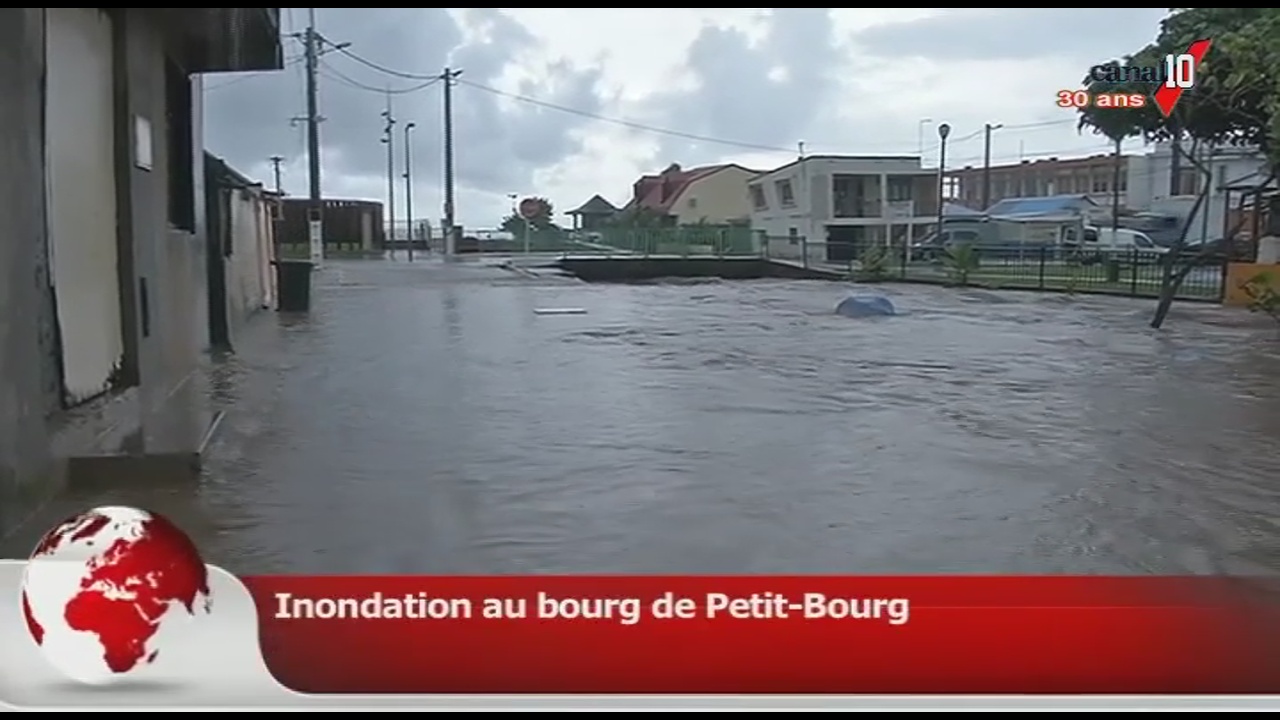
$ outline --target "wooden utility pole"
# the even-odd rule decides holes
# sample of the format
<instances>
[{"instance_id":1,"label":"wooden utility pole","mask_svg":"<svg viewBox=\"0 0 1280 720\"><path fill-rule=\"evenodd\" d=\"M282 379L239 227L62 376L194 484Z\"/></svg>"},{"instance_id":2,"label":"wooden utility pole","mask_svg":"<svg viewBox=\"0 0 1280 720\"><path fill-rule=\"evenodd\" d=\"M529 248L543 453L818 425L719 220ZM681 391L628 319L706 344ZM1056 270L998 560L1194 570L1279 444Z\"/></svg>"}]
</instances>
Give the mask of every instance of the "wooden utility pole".
<instances>
[{"instance_id":1,"label":"wooden utility pole","mask_svg":"<svg viewBox=\"0 0 1280 720\"><path fill-rule=\"evenodd\" d=\"M308 8L308 25L305 32L306 114L309 184L308 235L311 261L318 265L323 261L323 201L321 193L321 173L318 102L318 45L319 39L316 29L316 8Z\"/></svg>"},{"instance_id":2,"label":"wooden utility pole","mask_svg":"<svg viewBox=\"0 0 1280 720\"><path fill-rule=\"evenodd\" d=\"M452 88L455 80L463 71L445 68L442 77L444 84L443 98L444 120L444 173L445 195L444 212L445 218L445 257L452 257L456 250L455 210L454 148L452 98Z\"/></svg>"}]
</instances>

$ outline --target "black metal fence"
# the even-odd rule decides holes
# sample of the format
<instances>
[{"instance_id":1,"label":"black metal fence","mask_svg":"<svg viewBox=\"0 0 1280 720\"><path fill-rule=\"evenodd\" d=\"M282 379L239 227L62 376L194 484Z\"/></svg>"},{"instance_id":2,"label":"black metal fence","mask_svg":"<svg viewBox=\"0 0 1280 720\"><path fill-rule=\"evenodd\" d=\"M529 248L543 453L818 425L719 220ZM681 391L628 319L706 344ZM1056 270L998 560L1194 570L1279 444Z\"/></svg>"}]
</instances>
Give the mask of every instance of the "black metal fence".
<instances>
[{"instance_id":1,"label":"black metal fence","mask_svg":"<svg viewBox=\"0 0 1280 720\"><path fill-rule=\"evenodd\" d=\"M942 249L906 248L901 242L881 247L849 242L857 247L832 249L836 242L809 243L802 238L768 238L761 244L765 254L773 259L848 273L856 281L901 281L974 286L990 288L1094 293L1138 297L1158 297L1167 272L1187 271L1175 297L1186 300L1221 301L1226 290L1226 258L1215 256L1200 257L1192 253L1136 249L1085 251L1059 246L1040 245ZM836 262L825 259L853 254L856 260Z\"/></svg>"}]
</instances>

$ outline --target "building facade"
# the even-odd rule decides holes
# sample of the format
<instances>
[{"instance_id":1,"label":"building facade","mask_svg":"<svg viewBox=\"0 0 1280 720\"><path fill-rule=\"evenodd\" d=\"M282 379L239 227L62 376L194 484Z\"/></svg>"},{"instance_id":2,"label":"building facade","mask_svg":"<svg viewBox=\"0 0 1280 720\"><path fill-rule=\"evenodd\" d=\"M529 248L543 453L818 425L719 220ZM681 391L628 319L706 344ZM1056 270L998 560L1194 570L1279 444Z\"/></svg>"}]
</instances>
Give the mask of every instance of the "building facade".
<instances>
[{"instance_id":1,"label":"building facade","mask_svg":"<svg viewBox=\"0 0 1280 720\"><path fill-rule=\"evenodd\" d=\"M771 256L803 258L819 262L844 262L856 258L866 245L893 241L901 243L923 235L938 220L938 172L924 169L918 156L810 156L756 176L748 184L752 228L766 237Z\"/></svg>"},{"instance_id":2,"label":"building facade","mask_svg":"<svg viewBox=\"0 0 1280 720\"><path fill-rule=\"evenodd\" d=\"M752 210L746 188L748 182L760 174L756 171L734 164L726 164L684 169L676 163L656 175L647 175L640 178L633 186L632 198L622 210L623 213L643 212L658 217L662 224L671 225L747 223L750 219Z\"/></svg>"},{"instance_id":3,"label":"building facade","mask_svg":"<svg viewBox=\"0 0 1280 720\"><path fill-rule=\"evenodd\" d=\"M1176 219L1178 229L1189 220L1188 241L1209 240L1225 237L1235 229L1250 231L1251 223L1242 221L1229 205L1235 205L1241 198L1241 191L1228 192L1231 188L1247 187L1267 176L1267 160L1256 148L1237 147L1196 148L1197 159L1209 176L1185 160L1179 163L1176 180L1171 144L1158 142L1148 153L1129 157L1125 205L1131 211L1158 214ZM1205 182L1209 182L1209 192L1200 209L1194 213L1195 201Z\"/></svg>"},{"instance_id":4,"label":"building facade","mask_svg":"<svg viewBox=\"0 0 1280 720\"><path fill-rule=\"evenodd\" d=\"M0 181L0 236L9 239L0 244L0 535L63 484L71 458L194 452L205 429L190 402L191 380L208 343L200 75L211 72L282 68L278 8L15 8L0 10L0 134L8 167Z\"/></svg>"},{"instance_id":5,"label":"building facade","mask_svg":"<svg viewBox=\"0 0 1280 720\"><path fill-rule=\"evenodd\" d=\"M1110 153L1080 158L1061 159L1054 157L993 166L989 170L990 185L988 206L1011 198L1051 197L1062 195L1086 195L1101 207L1111 207L1113 187L1116 183L1116 157ZM983 202L986 172L980 167L967 166L962 169L948 172L948 176L955 181L957 201L970 208L984 211ZM1119 191L1123 202L1130 177L1128 156L1120 156Z\"/></svg>"},{"instance_id":6,"label":"building facade","mask_svg":"<svg viewBox=\"0 0 1280 720\"><path fill-rule=\"evenodd\" d=\"M205 153L205 179L207 226L207 265L209 332L211 346L224 350L234 349L236 339L250 319L260 311L274 306L275 298L273 263L275 256L275 230L279 198L211 154Z\"/></svg>"}]
</instances>

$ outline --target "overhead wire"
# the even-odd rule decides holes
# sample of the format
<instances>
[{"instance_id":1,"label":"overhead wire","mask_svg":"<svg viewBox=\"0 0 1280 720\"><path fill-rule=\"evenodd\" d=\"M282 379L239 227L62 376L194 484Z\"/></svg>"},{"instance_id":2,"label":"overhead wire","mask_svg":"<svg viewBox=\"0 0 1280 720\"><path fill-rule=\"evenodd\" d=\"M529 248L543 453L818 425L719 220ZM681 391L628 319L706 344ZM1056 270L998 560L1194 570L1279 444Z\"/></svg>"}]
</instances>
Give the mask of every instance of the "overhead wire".
<instances>
[{"instance_id":1,"label":"overhead wire","mask_svg":"<svg viewBox=\"0 0 1280 720\"><path fill-rule=\"evenodd\" d=\"M322 74L329 78L351 87L384 95L388 94L399 95L418 92L432 86L441 81L440 77L432 78L412 87L400 88L381 88L358 81L338 70L324 60L320 60L318 65L324 70Z\"/></svg>"},{"instance_id":2,"label":"overhead wire","mask_svg":"<svg viewBox=\"0 0 1280 720\"><path fill-rule=\"evenodd\" d=\"M502 90L463 78L457 78L456 83L477 90L534 106L639 131L699 142L762 152L795 154L798 149L713 136L667 128L571 107L514 92ZM326 77L355 88L381 94L405 94L417 92L433 86L442 80L442 74L428 74L403 71L371 60L343 45L337 45L321 37L326 51L341 55L370 69L396 78L422 81L418 85L402 88L382 88L358 81L326 62L320 61ZM1075 124L1078 118L1072 118L1000 125L999 131L1033 131ZM1026 154L1041 156L1057 154L1101 152L1112 149L1108 146L1094 149L1077 147L1058 150L1037 150ZM985 133L984 127L964 135L948 139L946 143L949 148L978 139ZM984 155L948 158L953 162L975 162L983 159ZM944 144L939 140L923 149L926 154L936 152ZM894 154L921 154L917 149Z\"/></svg>"}]
</instances>

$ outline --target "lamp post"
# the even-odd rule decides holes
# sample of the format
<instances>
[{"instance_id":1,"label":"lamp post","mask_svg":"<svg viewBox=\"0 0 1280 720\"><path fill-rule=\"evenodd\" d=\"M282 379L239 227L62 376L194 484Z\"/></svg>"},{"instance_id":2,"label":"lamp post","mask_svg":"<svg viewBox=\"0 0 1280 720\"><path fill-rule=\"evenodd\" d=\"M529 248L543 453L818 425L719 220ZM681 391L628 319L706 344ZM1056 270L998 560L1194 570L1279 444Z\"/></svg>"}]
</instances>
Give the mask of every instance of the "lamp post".
<instances>
[{"instance_id":1,"label":"lamp post","mask_svg":"<svg viewBox=\"0 0 1280 720\"><path fill-rule=\"evenodd\" d=\"M937 215L937 231L940 241L942 236L944 213L945 187L946 144L951 128L948 123L941 123L937 129L940 140L940 157L938 170Z\"/></svg>"},{"instance_id":2,"label":"lamp post","mask_svg":"<svg viewBox=\"0 0 1280 720\"><path fill-rule=\"evenodd\" d=\"M390 100L388 95L388 107L380 113L384 120L383 136L380 141L386 145L387 153L386 159L387 183L387 241L390 257L395 259L395 194L394 171L394 144L393 127L395 123L390 106Z\"/></svg>"},{"instance_id":3,"label":"lamp post","mask_svg":"<svg viewBox=\"0 0 1280 720\"><path fill-rule=\"evenodd\" d=\"M408 260L412 263L414 255L414 234L412 203L412 191L411 138L410 131L416 127L416 123L410 122L404 126L404 154L405 204L405 209L408 233Z\"/></svg>"}]
</instances>

